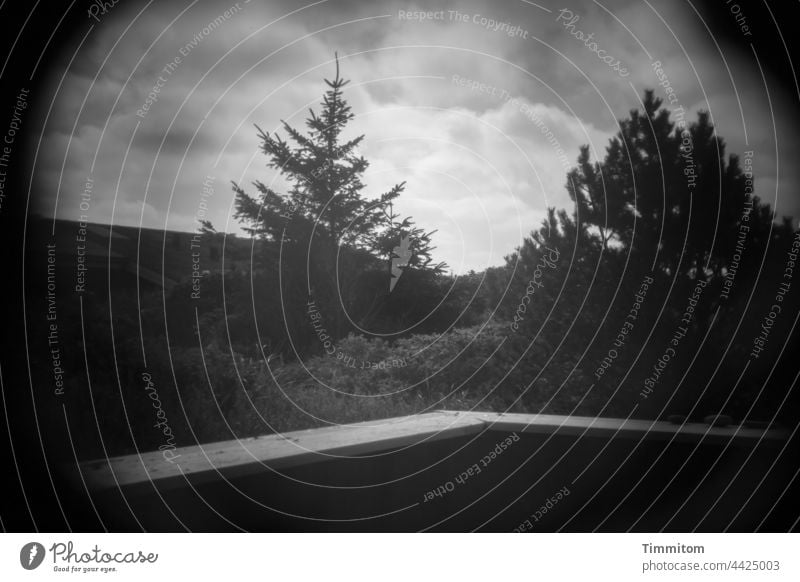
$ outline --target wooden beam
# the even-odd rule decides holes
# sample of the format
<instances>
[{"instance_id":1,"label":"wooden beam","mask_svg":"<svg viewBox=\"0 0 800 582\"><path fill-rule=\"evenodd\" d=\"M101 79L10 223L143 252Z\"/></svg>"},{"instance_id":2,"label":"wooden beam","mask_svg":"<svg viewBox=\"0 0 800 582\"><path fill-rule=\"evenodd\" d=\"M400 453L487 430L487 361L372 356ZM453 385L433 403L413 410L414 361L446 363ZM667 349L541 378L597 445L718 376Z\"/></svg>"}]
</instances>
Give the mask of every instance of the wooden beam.
<instances>
[{"instance_id":1,"label":"wooden beam","mask_svg":"<svg viewBox=\"0 0 800 582\"><path fill-rule=\"evenodd\" d=\"M765 440L769 441L784 440L789 437L789 431L780 429L761 430L736 426L714 427L704 423L673 424L669 422L648 420L533 414L493 413L470 413L487 423L490 430L495 430L528 434L554 434L568 436L576 436L636 439L651 439L668 440L672 438L677 442L699 442L702 437L704 443L723 444L734 438L739 442Z\"/></svg>"},{"instance_id":2,"label":"wooden beam","mask_svg":"<svg viewBox=\"0 0 800 582\"><path fill-rule=\"evenodd\" d=\"M419 415L298 431L177 448L173 451L153 451L81 463L81 469L88 484L92 489L139 488L152 491L151 482L158 483L159 488L185 486L187 476L195 483L217 478L221 472L228 478L328 460L338 457L357 457L403 447L420 446L432 441L477 433L486 426L482 420L468 413L448 412L443 411Z\"/></svg>"},{"instance_id":3,"label":"wooden beam","mask_svg":"<svg viewBox=\"0 0 800 582\"><path fill-rule=\"evenodd\" d=\"M127 493L152 491L152 485L157 484L159 489L185 486L187 478L196 483L219 478L220 474L230 478L334 459L338 457L361 457L403 447L424 446L427 442L490 431L527 434L566 436L582 436L587 438L674 439L679 442L698 442L722 444L735 439L737 443L753 444L762 440L772 441L788 439L788 431L727 427L715 427L695 423L682 425L656 421L532 414L439 411L425 414L218 442L178 448L174 451L154 451L81 463L81 470L88 484L95 490L108 490L123 487Z\"/></svg>"}]
</instances>

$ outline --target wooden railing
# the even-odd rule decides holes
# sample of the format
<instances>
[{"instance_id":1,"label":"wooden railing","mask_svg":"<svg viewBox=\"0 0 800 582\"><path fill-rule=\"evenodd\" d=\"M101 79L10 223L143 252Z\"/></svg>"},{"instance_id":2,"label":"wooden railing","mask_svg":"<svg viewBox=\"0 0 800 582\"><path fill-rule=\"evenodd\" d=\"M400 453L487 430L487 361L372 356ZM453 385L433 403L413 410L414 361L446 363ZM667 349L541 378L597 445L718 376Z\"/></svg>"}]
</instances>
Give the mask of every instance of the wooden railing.
<instances>
[{"instance_id":1,"label":"wooden railing","mask_svg":"<svg viewBox=\"0 0 800 582\"><path fill-rule=\"evenodd\" d=\"M161 491L222 479L234 479L316 463L363 457L391 450L414 449L434 442L461 437L474 437L488 433L532 435L555 437L654 440L711 445L780 443L788 437L788 430L761 430L737 426L716 427L701 423L675 424L667 422L567 416L438 411L420 415L261 436L178 448L167 455L161 450L86 462L81 465L84 478L92 490L122 490L127 494L152 493L154 485Z\"/></svg>"}]
</instances>

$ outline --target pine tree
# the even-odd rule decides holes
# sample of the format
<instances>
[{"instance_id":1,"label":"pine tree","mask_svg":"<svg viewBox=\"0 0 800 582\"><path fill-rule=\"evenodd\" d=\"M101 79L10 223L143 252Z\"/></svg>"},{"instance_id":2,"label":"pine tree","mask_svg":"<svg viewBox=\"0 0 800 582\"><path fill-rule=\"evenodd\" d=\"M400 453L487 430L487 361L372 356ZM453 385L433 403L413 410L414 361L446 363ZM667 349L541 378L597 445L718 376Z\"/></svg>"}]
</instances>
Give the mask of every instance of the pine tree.
<instances>
[{"instance_id":1,"label":"pine tree","mask_svg":"<svg viewBox=\"0 0 800 582\"><path fill-rule=\"evenodd\" d=\"M441 272L445 265L432 263L432 232L427 232L415 225L411 217L401 219L394 211L393 203L405 189L405 182L396 185L376 199L367 199L362 194L364 187L362 177L370 163L357 151L365 135L346 140L342 134L354 115L342 93L349 81L341 78L337 55L335 79L324 81L328 87L323 97L320 114L311 109L306 120L307 133L302 133L282 120L282 126L291 143L278 135L265 132L256 126L261 144L260 149L269 158L268 167L277 170L291 186L284 196L260 181L253 182L259 196L252 197L234 182L236 218L245 223L245 230L253 236L282 244L285 273L290 280L292 271L309 274L306 287L328 304L329 322L336 337L342 337L345 318L341 308L352 309L353 286L358 284L360 271L377 267L386 270L388 282L396 249L406 239L411 256L403 267Z\"/></svg>"},{"instance_id":2,"label":"pine tree","mask_svg":"<svg viewBox=\"0 0 800 582\"><path fill-rule=\"evenodd\" d=\"M579 225L597 235L605 251L612 242L617 249L635 252L642 267L648 271L653 263L657 270L669 276L677 272L694 279L720 276L730 259L744 208L750 203L758 216L771 211L759 199L746 193L745 180L736 155L727 156L724 140L717 135L707 112L698 113L696 121L687 121L688 113L681 109L667 110L649 89L643 96L643 111L631 110L629 118L619 121L620 131L610 141L602 161L590 163L588 146L581 147L577 167L568 174L567 189L575 204ZM750 229L751 237L763 239L763 228L770 228L768 221L759 223L760 230Z\"/></svg>"}]
</instances>

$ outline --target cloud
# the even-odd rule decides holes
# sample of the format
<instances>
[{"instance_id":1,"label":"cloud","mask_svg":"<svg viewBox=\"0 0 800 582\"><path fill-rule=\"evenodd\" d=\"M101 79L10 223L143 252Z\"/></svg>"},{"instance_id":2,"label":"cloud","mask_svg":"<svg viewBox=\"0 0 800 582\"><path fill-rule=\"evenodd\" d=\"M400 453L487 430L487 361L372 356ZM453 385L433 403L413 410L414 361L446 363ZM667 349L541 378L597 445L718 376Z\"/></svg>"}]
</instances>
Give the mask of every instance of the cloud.
<instances>
[{"instance_id":1,"label":"cloud","mask_svg":"<svg viewBox=\"0 0 800 582\"><path fill-rule=\"evenodd\" d=\"M443 2L443 19L421 22L398 18L399 10L429 9L402 2L329 2L303 9L290 2L264 4L242 1L225 6L215 2L152 5L144 12L135 3L115 8L91 34L55 97L35 175L38 211L49 215L55 207L60 217L77 218L79 197L89 174L95 182L91 221L139 224L145 200L144 226L192 229L203 181L213 175L215 191L207 215L218 228L236 231L229 182L275 181L276 190L284 185L259 152L254 124L282 134L281 119L302 130L309 106L316 109L325 88L321 78L334 75L333 53L338 50L344 76L352 80L345 94L357 116L348 131L367 136L361 150L371 163L365 182L372 197L400 182L408 182L399 209L436 234L437 256L460 270L498 264L544 217L547 206L572 208L565 189L565 158L572 164L581 144L590 144L596 157L602 157L607 141L647 87L658 87L650 58L662 60L685 108L710 108L723 125L734 152L746 146L736 123L738 107L715 48L688 13L667 3L654 4L669 28L653 13L630 1L616 5L612 15L591 2L574 2L582 30L594 33L598 44L630 67L630 78L621 78L556 21L557 9L548 12L525 3ZM746 103L751 143L758 147L757 176L774 177L779 155L769 152L771 135L762 91L736 79ZM520 28L526 35L510 36L483 23L486 19ZM781 184L797 184L797 168L782 162ZM454 75L494 89L472 90L453 82ZM780 209L795 214L795 198L779 196ZM680 33L681 48L668 28ZM700 88L692 65L704 83Z\"/></svg>"}]
</instances>

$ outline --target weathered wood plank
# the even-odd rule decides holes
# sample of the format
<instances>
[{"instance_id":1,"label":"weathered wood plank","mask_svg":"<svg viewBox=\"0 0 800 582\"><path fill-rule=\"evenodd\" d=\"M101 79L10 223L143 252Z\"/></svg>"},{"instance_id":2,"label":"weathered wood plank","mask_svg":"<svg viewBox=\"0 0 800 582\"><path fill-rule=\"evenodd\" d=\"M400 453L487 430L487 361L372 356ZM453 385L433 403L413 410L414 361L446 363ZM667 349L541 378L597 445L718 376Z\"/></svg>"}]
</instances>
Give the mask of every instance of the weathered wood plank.
<instances>
[{"instance_id":1,"label":"weathered wood plank","mask_svg":"<svg viewBox=\"0 0 800 582\"><path fill-rule=\"evenodd\" d=\"M271 469L278 469L327 460L337 457L358 457L407 446L423 446L427 442L480 432L486 424L481 419L467 413L435 412L414 416L305 430L178 448L168 456L175 456L170 462L160 450L82 463L81 469L88 483L93 489L126 488L143 485L150 490L149 481L157 481L160 488L185 485L185 476L191 476L194 483L218 477L217 471L228 477L241 476Z\"/></svg>"},{"instance_id":2,"label":"weathered wood plank","mask_svg":"<svg viewBox=\"0 0 800 582\"><path fill-rule=\"evenodd\" d=\"M328 460L338 457L359 457L408 446L423 446L426 442L478 433L485 430L531 434L637 439L674 439L681 442L725 443L734 438L739 442L773 441L787 438L789 431L725 427L714 427L704 424L687 424L683 426L666 422L552 415L441 411L419 415L299 431L178 448L170 462L160 450L82 463L81 470L91 487L98 490L122 487L128 492L152 490L151 482L158 484L159 488L185 486L187 477L194 483L217 478L220 472L229 478Z\"/></svg>"},{"instance_id":3,"label":"weathered wood plank","mask_svg":"<svg viewBox=\"0 0 800 582\"><path fill-rule=\"evenodd\" d=\"M488 423L489 430L496 430L529 434L556 434L565 436L608 437L636 439L668 439L675 437L676 442L698 442L702 437L704 443L724 443L734 438L739 442L763 439L771 441L787 439L789 435L789 431L776 429L762 430L735 426L715 427L702 423L687 423L683 425L660 421L645 420L534 414L498 413L470 413Z\"/></svg>"}]
</instances>

